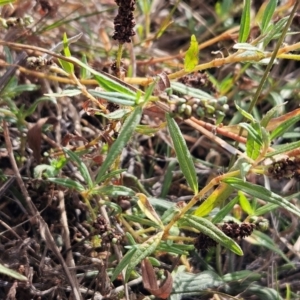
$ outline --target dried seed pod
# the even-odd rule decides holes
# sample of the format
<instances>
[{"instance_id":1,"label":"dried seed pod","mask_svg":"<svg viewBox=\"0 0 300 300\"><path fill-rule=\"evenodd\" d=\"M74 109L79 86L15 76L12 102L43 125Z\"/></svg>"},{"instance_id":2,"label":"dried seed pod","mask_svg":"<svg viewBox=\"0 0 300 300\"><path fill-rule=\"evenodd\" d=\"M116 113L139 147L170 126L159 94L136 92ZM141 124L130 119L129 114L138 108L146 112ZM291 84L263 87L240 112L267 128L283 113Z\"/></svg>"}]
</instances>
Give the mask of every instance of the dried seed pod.
<instances>
[{"instance_id":1,"label":"dried seed pod","mask_svg":"<svg viewBox=\"0 0 300 300\"><path fill-rule=\"evenodd\" d=\"M243 223L239 224L232 221L230 221L220 225L216 226L221 230L228 236L233 239L238 240L239 240L247 236L251 235L253 231L256 227L256 225L252 223ZM214 240L202 233L201 232L195 240L194 243L195 248L199 250L203 250L212 247L216 246L217 244Z\"/></svg>"},{"instance_id":2,"label":"dried seed pod","mask_svg":"<svg viewBox=\"0 0 300 300\"><path fill-rule=\"evenodd\" d=\"M292 158L285 158L271 164L268 168L267 173L267 175L271 177L272 178L280 180L280 179L287 178L294 178L299 181L300 177L300 159L298 158L290 159Z\"/></svg>"}]
</instances>

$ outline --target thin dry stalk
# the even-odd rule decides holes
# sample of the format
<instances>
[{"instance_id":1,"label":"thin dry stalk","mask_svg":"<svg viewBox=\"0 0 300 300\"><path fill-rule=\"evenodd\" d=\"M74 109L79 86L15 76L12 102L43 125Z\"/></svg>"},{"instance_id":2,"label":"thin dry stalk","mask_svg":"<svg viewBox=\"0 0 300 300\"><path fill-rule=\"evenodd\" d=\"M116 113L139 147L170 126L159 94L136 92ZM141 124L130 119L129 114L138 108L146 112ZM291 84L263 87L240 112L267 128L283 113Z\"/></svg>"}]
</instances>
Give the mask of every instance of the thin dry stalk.
<instances>
[{"instance_id":1,"label":"thin dry stalk","mask_svg":"<svg viewBox=\"0 0 300 300\"><path fill-rule=\"evenodd\" d=\"M36 218L39 225L40 233L43 238L46 242L47 246L56 256L60 262L70 285L72 290L73 296L75 300L82 300L81 296L79 292L79 285L76 277L72 276L52 236L48 226L33 203L31 199L24 183L21 176L14 157L12 145L10 140L8 127L6 122L4 119L3 124L3 128L5 141L9 156L12 167L18 184L24 197L29 211L28 212L31 218L32 219Z\"/></svg>"}]
</instances>

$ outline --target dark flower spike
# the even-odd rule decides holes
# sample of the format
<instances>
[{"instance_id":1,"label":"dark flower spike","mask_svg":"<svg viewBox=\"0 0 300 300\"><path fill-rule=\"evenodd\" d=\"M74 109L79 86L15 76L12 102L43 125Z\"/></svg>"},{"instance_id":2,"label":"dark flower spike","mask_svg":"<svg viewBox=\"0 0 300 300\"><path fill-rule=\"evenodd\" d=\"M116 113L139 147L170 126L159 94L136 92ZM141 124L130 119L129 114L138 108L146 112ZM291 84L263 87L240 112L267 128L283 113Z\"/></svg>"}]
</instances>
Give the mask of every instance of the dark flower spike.
<instances>
[{"instance_id":1,"label":"dark flower spike","mask_svg":"<svg viewBox=\"0 0 300 300\"><path fill-rule=\"evenodd\" d=\"M226 234L226 235L235 240L241 240L241 239L251 235L253 231L256 227L256 225L252 223L244 223L238 224L232 221L230 221L220 225L216 226ZM213 247L214 247L218 244L215 241L208 236L202 233L199 233L198 237L194 240L194 245L197 250L204 250Z\"/></svg>"},{"instance_id":2,"label":"dark flower spike","mask_svg":"<svg viewBox=\"0 0 300 300\"><path fill-rule=\"evenodd\" d=\"M115 31L112 37L113 39L117 40L122 44L131 42L131 37L135 35L135 33L133 29L135 25L134 17L133 13L135 9L135 0L115 0L115 1L119 7L117 16L115 17L114 21L114 25Z\"/></svg>"},{"instance_id":3,"label":"dark flower spike","mask_svg":"<svg viewBox=\"0 0 300 300\"><path fill-rule=\"evenodd\" d=\"M300 158L297 157L293 159L287 158L282 159L271 164L268 169L268 173L267 175L275 179L279 180L285 178L295 178L298 182L300 179Z\"/></svg>"}]
</instances>

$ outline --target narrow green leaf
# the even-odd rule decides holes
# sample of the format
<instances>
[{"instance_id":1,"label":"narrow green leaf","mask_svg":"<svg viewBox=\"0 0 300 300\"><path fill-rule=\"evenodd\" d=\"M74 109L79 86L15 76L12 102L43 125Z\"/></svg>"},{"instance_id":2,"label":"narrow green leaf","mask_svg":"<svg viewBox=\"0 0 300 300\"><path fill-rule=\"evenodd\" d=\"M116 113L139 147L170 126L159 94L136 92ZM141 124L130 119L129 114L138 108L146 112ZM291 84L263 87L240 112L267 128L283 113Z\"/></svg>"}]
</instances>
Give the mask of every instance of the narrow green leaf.
<instances>
[{"instance_id":1,"label":"narrow green leaf","mask_svg":"<svg viewBox=\"0 0 300 300\"><path fill-rule=\"evenodd\" d=\"M214 208L219 206L224 203L225 200L231 195L234 190L231 186L226 184L222 182L218 186L209 197L204 200L202 204L195 210L194 215L200 217L208 215Z\"/></svg>"},{"instance_id":2,"label":"narrow green leaf","mask_svg":"<svg viewBox=\"0 0 300 300\"><path fill-rule=\"evenodd\" d=\"M28 278L21 274L16 271L13 270L8 268L1 264L0 265L0 273L5 275L16 279L22 281L28 281Z\"/></svg>"},{"instance_id":3,"label":"narrow green leaf","mask_svg":"<svg viewBox=\"0 0 300 300\"><path fill-rule=\"evenodd\" d=\"M72 189L74 189L79 192L83 192L85 189L82 184L73 180L66 178L48 178L47 180L49 181L65 187Z\"/></svg>"},{"instance_id":4,"label":"narrow green leaf","mask_svg":"<svg viewBox=\"0 0 300 300\"><path fill-rule=\"evenodd\" d=\"M34 112L39 104L46 101L49 101L56 105L57 103L56 99L52 97L50 97L44 96L39 98L26 110L24 114L26 115L24 116L31 116Z\"/></svg>"},{"instance_id":5,"label":"narrow green leaf","mask_svg":"<svg viewBox=\"0 0 300 300\"><path fill-rule=\"evenodd\" d=\"M128 240L128 244L132 246L137 245L137 244L134 239L132 235L128 232L125 233L125 234Z\"/></svg>"},{"instance_id":6,"label":"narrow green leaf","mask_svg":"<svg viewBox=\"0 0 300 300\"><path fill-rule=\"evenodd\" d=\"M97 185L100 181L102 176L104 176L115 160L124 148L132 136L136 127L139 123L142 115L142 107L138 106L140 107L136 107L134 111L127 118L124 123L118 137L109 150L109 152L98 173L96 179L96 183Z\"/></svg>"},{"instance_id":7,"label":"narrow green leaf","mask_svg":"<svg viewBox=\"0 0 300 300\"><path fill-rule=\"evenodd\" d=\"M259 156L262 145L262 135L260 125L259 123L253 123L250 125L246 123L240 123L241 127L247 128L249 135L248 133L246 145L246 150L247 156L254 160Z\"/></svg>"},{"instance_id":8,"label":"narrow green leaf","mask_svg":"<svg viewBox=\"0 0 300 300\"><path fill-rule=\"evenodd\" d=\"M253 116L243 109L235 102L235 105L238 111L247 119L252 123L256 122L255 118Z\"/></svg>"},{"instance_id":9,"label":"narrow green leaf","mask_svg":"<svg viewBox=\"0 0 300 300\"><path fill-rule=\"evenodd\" d=\"M135 196L136 193L131 189L127 187L123 186L109 185L110 186L106 186L98 188L93 190L92 193L95 194L105 195L111 197L115 197L122 196L131 197Z\"/></svg>"},{"instance_id":10,"label":"narrow green leaf","mask_svg":"<svg viewBox=\"0 0 300 300\"><path fill-rule=\"evenodd\" d=\"M238 202L239 198L240 197L236 197L233 199L226 205L216 214L212 220L213 225L214 224L222 222L226 216L228 216L231 211L236 203Z\"/></svg>"},{"instance_id":11,"label":"narrow green leaf","mask_svg":"<svg viewBox=\"0 0 300 300\"><path fill-rule=\"evenodd\" d=\"M64 71L65 71L70 74L72 74L74 71L74 65L68 61L66 61L62 59L58 59ZM67 57L71 57L71 53L68 46L68 39L66 33L64 33L63 40L63 45L64 55Z\"/></svg>"},{"instance_id":12,"label":"narrow green leaf","mask_svg":"<svg viewBox=\"0 0 300 300\"><path fill-rule=\"evenodd\" d=\"M269 236L262 232L255 230L254 230L252 234L249 238L249 241L253 244L255 244L266 248L276 253L289 263L291 263L290 261L284 253L279 249L278 244L275 243L272 238L269 237Z\"/></svg>"},{"instance_id":13,"label":"narrow green leaf","mask_svg":"<svg viewBox=\"0 0 300 300\"><path fill-rule=\"evenodd\" d=\"M239 34L238 42L241 43L246 42L248 38L250 31L250 25L251 21L250 14L251 4L251 0L244 0L244 5L243 10L240 27Z\"/></svg>"},{"instance_id":14,"label":"narrow green leaf","mask_svg":"<svg viewBox=\"0 0 300 300\"><path fill-rule=\"evenodd\" d=\"M273 107L269 110L267 112L262 118L260 122L261 126L263 127L267 127L267 124L268 126L270 120L274 117L275 114L282 110L283 104L279 104L281 105L277 105Z\"/></svg>"},{"instance_id":15,"label":"narrow green leaf","mask_svg":"<svg viewBox=\"0 0 300 300\"><path fill-rule=\"evenodd\" d=\"M179 208L176 206L172 206L168 208L163 214L161 218L161 219L163 223L164 224L168 224L174 217L176 215L180 212Z\"/></svg>"},{"instance_id":16,"label":"narrow green leaf","mask_svg":"<svg viewBox=\"0 0 300 300\"><path fill-rule=\"evenodd\" d=\"M206 292L206 294L208 290L214 290L224 285L224 282L220 276L216 273L212 271L203 271L198 274L194 274L183 271L176 273L173 284L173 291L170 296L170 300L179 300L185 297L184 296L188 297L194 295L199 299L203 298L199 296L201 292Z\"/></svg>"},{"instance_id":17,"label":"narrow green leaf","mask_svg":"<svg viewBox=\"0 0 300 300\"><path fill-rule=\"evenodd\" d=\"M69 74L71 74L73 72L74 66L70 63L64 60L59 58L58 60L63 70L67 72Z\"/></svg>"},{"instance_id":18,"label":"narrow green leaf","mask_svg":"<svg viewBox=\"0 0 300 300\"><path fill-rule=\"evenodd\" d=\"M113 91L129 95L133 95L136 96L136 91L134 91L138 89L133 88L129 88L129 85L117 78L113 76L108 74L102 73L96 71L88 65L84 63L80 60L74 57L69 57L69 60L71 60L77 65L83 68L84 68L92 74L93 74L95 78L101 87L102 86L105 90L109 91Z\"/></svg>"},{"instance_id":19,"label":"narrow green leaf","mask_svg":"<svg viewBox=\"0 0 300 300\"><path fill-rule=\"evenodd\" d=\"M108 209L109 207L110 212L114 215L120 215L122 212L122 208L117 204L109 200L109 201L100 200L100 205L105 205Z\"/></svg>"},{"instance_id":20,"label":"narrow green leaf","mask_svg":"<svg viewBox=\"0 0 300 300\"><path fill-rule=\"evenodd\" d=\"M196 172L192 157L184 139L182 135L179 127L173 118L168 113L166 116L169 130L173 143L177 158L181 169L189 185L196 195L198 192L198 181Z\"/></svg>"},{"instance_id":21,"label":"narrow green leaf","mask_svg":"<svg viewBox=\"0 0 300 300\"><path fill-rule=\"evenodd\" d=\"M300 115L296 115L296 116L286 120L286 121L278 125L278 127L274 130L272 132L270 138L272 140L278 137L283 135L283 133L287 131L289 128L290 127L300 120Z\"/></svg>"},{"instance_id":22,"label":"narrow green leaf","mask_svg":"<svg viewBox=\"0 0 300 300\"><path fill-rule=\"evenodd\" d=\"M118 120L121 119L128 114L131 110L132 109L126 108L121 108L108 114L100 113L97 112L94 114L99 115L100 115L108 119L114 120Z\"/></svg>"},{"instance_id":23,"label":"narrow green leaf","mask_svg":"<svg viewBox=\"0 0 300 300\"><path fill-rule=\"evenodd\" d=\"M275 151L270 152L266 154L266 157L270 157L290 151L300 147L300 141L295 142L279 145L272 146L275 148Z\"/></svg>"},{"instance_id":24,"label":"narrow green leaf","mask_svg":"<svg viewBox=\"0 0 300 300\"><path fill-rule=\"evenodd\" d=\"M190 46L187 51L185 55L184 62L184 69L186 72L190 72L194 70L194 69L198 63L198 59L199 53L198 43L196 38L195 35L192 35L191 38Z\"/></svg>"},{"instance_id":25,"label":"narrow green leaf","mask_svg":"<svg viewBox=\"0 0 300 300\"><path fill-rule=\"evenodd\" d=\"M162 241L158 246L156 250L159 251L166 252L170 254L184 255L188 255L188 252L193 250L194 248L194 246L193 245L189 245L177 244L173 243L170 245L169 243Z\"/></svg>"},{"instance_id":26,"label":"narrow green leaf","mask_svg":"<svg viewBox=\"0 0 300 300\"><path fill-rule=\"evenodd\" d=\"M163 232L160 232L155 235L151 237L145 242L138 247L131 259L126 270L125 278L125 282L127 282L129 278L131 273L136 266L138 264L145 258L154 252L159 244L160 244L162 236L163 236Z\"/></svg>"},{"instance_id":27,"label":"narrow green leaf","mask_svg":"<svg viewBox=\"0 0 300 300\"><path fill-rule=\"evenodd\" d=\"M277 4L277 0L269 0L269 1L266 7L263 15L262 20L261 28L262 34L265 33L265 32L269 25L275 11Z\"/></svg>"},{"instance_id":28,"label":"narrow green leaf","mask_svg":"<svg viewBox=\"0 0 300 300\"><path fill-rule=\"evenodd\" d=\"M80 70L80 79L89 79L91 77L91 73L85 68L81 67ZM82 61L86 66L88 63L85 53L82 57Z\"/></svg>"},{"instance_id":29,"label":"narrow green leaf","mask_svg":"<svg viewBox=\"0 0 300 300\"><path fill-rule=\"evenodd\" d=\"M99 179L99 182L103 182L117 176L118 175L128 170L126 169L117 169L119 170L115 170L111 172L110 172Z\"/></svg>"},{"instance_id":30,"label":"narrow green leaf","mask_svg":"<svg viewBox=\"0 0 300 300\"><path fill-rule=\"evenodd\" d=\"M264 201L278 205L283 208L300 217L300 209L296 206L291 203L284 198L272 192L261 186L246 182L238 178L227 178L222 181L233 187L257 198L264 200Z\"/></svg>"},{"instance_id":31,"label":"narrow green leaf","mask_svg":"<svg viewBox=\"0 0 300 300\"><path fill-rule=\"evenodd\" d=\"M275 25L274 24L269 32L269 28L271 27L267 28L267 32L268 32L266 36L263 41L263 48L264 48L269 44L271 40L279 38L280 34L281 35L283 27L285 26L287 21L288 21L289 16L286 16L278 21Z\"/></svg>"},{"instance_id":32,"label":"narrow green leaf","mask_svg":"<svg viewBox=\"0 0 300 300\"><path fill-rule=\"evenodd\" d=\"M222 276L222 277L225 282L229 282L245 280L256 281L262 278L262 274L258 273L248 270L241 270L243 271L238 271L226 274Z\"/></svg>"},{"instance_id":33,"label":"narrow green leaf","mask_svg":"<svg viewBox=\"0 0 300 300\"><path fill-rule=\"evenodd\" d=\"M134 106L136 103L136 97L134 96L124 94L116 92L105 92L94 90L88 90L89 93L94 96L97 97L107 100L107 101L121 105L130 106Z\"/></svg>"},{"instance_id":34,"label":"narrow green leaf","mask_svg":"<svg viewBox=\"0 0 300 300\"><path fill-rule=\"evenodd\" d=\"M122 271L123 269L127 267L131 260L134 254L137 250L137 248L131 248L122 259L120 262L114 270L113 275L112 273L111 281L114 281L117 277Z\"/></svg>"},{"instance_id":35,"label":"narrow green leaf","mask_svg":"<svg viewBox=\"0 0 300 300\"><path fill-rule=\"evenodd\" d=\"M174 160L170 160L168 164L164 177L163 185L161 191L160 197L165 199L168 193L173 180L173 170L174 172L176 165L176 161Z\"/></svg>"},{"instance_id":36,"label":"narrow green leaf","mask_svg":"<svg viewBox=\"0 0 300 300\"><path fill-rule=\"evenodd\" d=\"M244 211L250 216L254 215L254 212L249 201L242 191L239 191L238 194L239 201L240 205L243 210Z\"/></svg>"},{"instance_id":37,"label":"narrow green leaf","mask_svg":"<svg viewBox=\"0 0 300 300\"><path fill-rule=\"evenodd\" d=\"M58 98L63 97L71 97L79 95L82 93L81 90L77 89L64 89L66 90L62 90L60 93L56 93L44 94L45 96Z\"/></svg>"},{"instance_id":38,"label":"narrow green leaf","mask_svg":"<svg viewBox=\"0 0 300 300\"><path fill-rule=\"evenodd\" d=\"M124 218L127 220L138 223L139 224L151 227L160 228L159 225L154 222L153 221L146 218L145 217L144 215L140 216L138 216L126 214L125 216L124 214Z\"/></svg>"},{"instance_id":39,"label":"narrow green leaf","mask_svg":"<svg viewBox=\"0 0 300 300\"><path fill-rule=\"evenodd\" d=\"M248 134L254 141L260 145L262 145L263 142L262 141L261 132L259 131L260 129L260 127L256 128L255 129L256 125L252 124L245 123L241 123L238 125L247 130Z\"/></svg>"},{"instance_id":40,"label":"narrow green leaf","mask_svg":"<svg viewBox=\"0 0 300 300\"><path fill-rule=\"evenodd\" d=\"M10 50L7 46L4 46L3 49L5 54L6 62L9 64L13 64L14 60L14 58Z\"/></svg>"},{"instance_id":41,"label":"narrow green leaf","mask_svg":"<svg viewBox=\"0 0 300 300\"><path fill-rule=\"evenodd\" d=\"M267 150L270 146L271 142L270 137L270 133L265 129L267 128L261 127L260 126L261 131L261 135L263 144L261 148L262 152L268 151Z\"/></svg>"},{"instance_id":42,"label":"narrow green leaf","mask_svg":"<svg viewBox=\"0 0 300 300\"><path fill-rule=\"evenodd\" d=\"M235 241L229 237L224 233L210 221L204 218L198 217L194 215L187 215L182 218L183 221L188 223L188 224L194 228L199 230L203 233L208 236L215 241L226 248L238 255L243 255L243 251Z\"/></svg>"},{"instance_id":43,"label":"narrow green leaf","mask_svg":"<svg viewBox=\"0 0 300 300\"><path fill-rule=\"evenodd\" d=\"M250 285L252 286L247 287L247 292L252 296L257 296L257 299L272 300L282 300L284 299L280 296L279 292L274 289L254 284ZM285 299L287 299L286 297Z\"/></svg>"},{"instance_id":44,"label":"narrow green leaf","mask_svg":"<svg viewBox=\"0 0 300 300\"><path fill-rule=\"evenodd\" d=\"M215 98L209 94L199 89L189 87L179 82L171 82L171 88L176 91L182 94L190 96L195 97L201 100L214 100L217 98Z\"/></svg>"},{"instance_id":45,"label":"narrow green leaf","mask_svg":"<svg viewBox=\"0 0 300 300\"><path fill-rule=\"evenodd\" d=\"M260 207L254 211L253 215L257 216L264 215L271 212L280 206L272 203L267 203L267 204L261 207Z\"/></svg>"},{"instance_id":46,"label":"narrow green leaf","mask_svg":"<svg viewBox=\"0 0 300 300\"><path fill-rule=\"evenodd\" d=\"M78 166L78 168L85 181L88 185L89 189L91 189L94 185L93 181L88 170L88 169L85 164L82 160L77 154L70 150L66 148L63 148L64 153L68 155L69 156L71 160L75 161Z\"/></svg>"},{"instance_id":47,"label":"narrow green leaf","mask_svg":"<svg viewBox=\"0 0 300 300\"><path fill-rule=\"evenodd\" d=\"M195 210L194 215L201 217L209 214L214 208L219 206L223 204L228 197L233 193L234 189L233 187L223 182L221 182L217 187L201 205ZM249 164L246 159L242 157L238 159L230 170L231 171L241 170L241 174L245 173L249 167Z\"/></svg>"},{"instance_id":48,"label":"narrow green leaf","mask_svg":"<svg viewBox=\"0 0 300 300\"><path fill-rule=\"evenodd\" d=\"M147 88L145 92L144 98L145 102L147 102L152 94L153 94L153 92L156 86L159 79L158 77L156 80L154 80L152 84L148 87Z\"/></svg>"},{"instance_id":49,"label":"narrow green leaf","mask_svg":"<svg viewBox=\"0 0 300 300\"><path fill-rule=\"evenodd\" d=\"M71 57L71 53L68 45L68 39L66 33L64 33L63 38L63 45L64 55L67 57Z\"/></svg>"}]
</instances>

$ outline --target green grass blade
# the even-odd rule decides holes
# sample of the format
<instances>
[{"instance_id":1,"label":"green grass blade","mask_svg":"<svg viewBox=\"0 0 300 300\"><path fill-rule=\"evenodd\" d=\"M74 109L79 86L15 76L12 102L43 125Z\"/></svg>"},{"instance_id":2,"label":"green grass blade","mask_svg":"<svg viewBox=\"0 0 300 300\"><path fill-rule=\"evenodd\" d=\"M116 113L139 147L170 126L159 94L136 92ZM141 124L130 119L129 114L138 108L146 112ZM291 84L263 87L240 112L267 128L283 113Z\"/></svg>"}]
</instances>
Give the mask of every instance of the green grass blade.
<instances>
[{"instance_id":1,"label":"green grass blade","mask_svg":"<svg viewBox=\"0 0 300 300\"><path fill-rule=\"evenodd\" d=\"M136 127L139 123L142 115L142 107L138 106L140 107L135 108L135 109L127 118L124 123L117 139L112 145L106 158L102 165L96 178L96 184L98 184L103 176L104 176L106 172L110 167L121 152L134 133Z\"/></svg>"},{"instance_id":2,"label":"green grass blade","mask_svg":"<svg viewBox=\"0 0 300 300\"><path fill-rule=\"evenodd\" d=\"M173 143L177 158L181 169L189 185L196 195L198 192L198 180L194 164L190 152L182 135L179 127L173 118L168 114L166 116L169 130Z\"/></svg>"},{"instance_id":3,"label":"green grass blade","mask_svg":"<svg viewBox=\"0 0 300 300\"><path fill-rule=\"evenodd\" d=\"M246 123L240 123L241 127L246 128L247 128L248 133L246 145L246 150L247 156L254 160L259 156L262 145L263 144L262 139L262 135L261 131L260 124L256 123L253 123L250 125Z\"/></svg>"},{"instance_id":4,"label":"green grass blade","mask_svg":"<svg viewBox=\"0 0 300 300\"><path fill-rule=\"evenodd\" d=\"M239 34L238 42L241 43L246 42L248 38L250 31L250 25L251 21L250 14L251 4L251 0L245 0L244 2L244 6L242 15L240 27Z\"/></svg>"},{"instance_id":5,"label":"green grass blade","mask_svg":"<svg viewBox=\"0 0 300 300\"><path fill-rule=\"evenodd\" d=\"M266 7L262 18L262 22L261 27L262 33L266 33L265 32L269 25L275 11L277 4L277 0L269 0L269 2Z\"/></svg>"}]
</instances>

